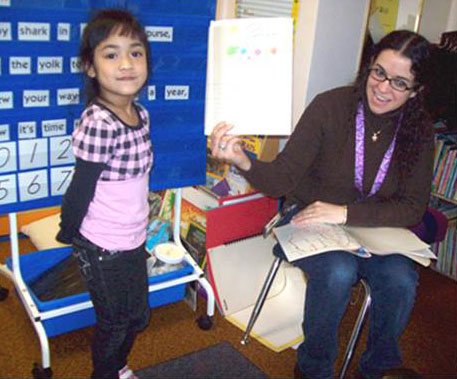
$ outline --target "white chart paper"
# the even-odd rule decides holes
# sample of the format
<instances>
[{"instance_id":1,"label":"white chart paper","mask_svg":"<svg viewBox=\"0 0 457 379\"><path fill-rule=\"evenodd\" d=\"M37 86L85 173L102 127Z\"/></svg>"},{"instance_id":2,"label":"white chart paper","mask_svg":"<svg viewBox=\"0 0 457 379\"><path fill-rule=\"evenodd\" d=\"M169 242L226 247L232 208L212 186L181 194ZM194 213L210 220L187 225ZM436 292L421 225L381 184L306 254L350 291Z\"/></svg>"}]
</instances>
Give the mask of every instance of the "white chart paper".
<instances>
[{"instance_id":1,"label":"white chart paper","mask_svg":"<svg viewBox=\"0 0 457 379\"><path fill-rule=\"evenodd\" d=\"M292 18L248 18L244 19L230 19L211 21L209 36L205 114L205 134L209 135L218 122L224 121L234 126L230 134L243 135L290 135L292 127L292 73L293 51L293 25Z\"/></svg>"}]
</instances>

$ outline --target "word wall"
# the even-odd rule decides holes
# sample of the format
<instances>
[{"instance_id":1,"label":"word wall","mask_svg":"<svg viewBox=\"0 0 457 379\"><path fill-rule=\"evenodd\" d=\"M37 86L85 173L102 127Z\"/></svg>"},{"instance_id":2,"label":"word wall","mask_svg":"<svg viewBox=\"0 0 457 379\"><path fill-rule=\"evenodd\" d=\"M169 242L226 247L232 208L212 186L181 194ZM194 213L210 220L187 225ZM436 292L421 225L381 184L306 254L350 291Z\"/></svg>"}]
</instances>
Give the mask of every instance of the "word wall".
<instances>
[{"instance_id":1,"label":"word wall","mask_svg":"<svg viewBox=\"0 0 457 379\"><path fill-rule=\"evenodd\" d=\"M84 106L83 77L78 56L79 43L91 9L76 8L60 9L54 5L44 9L16 7L14 2L4 2L0 7L0 214L50 206L59 204L71 180L75 160L72 152L71 135L78 122ZM195 15L154 14L154 8L140 13L139 2L132 1L151 43L152 57L152 75L137 100L149 110L151 122L151 137L154 148L154 166L151 176L151 189L173 188L204 183L205 173L205 139L203 133L207 39L207 27L213 14ZM205 11L214 9L206 7Z\"/></svg>"}]
</instances>

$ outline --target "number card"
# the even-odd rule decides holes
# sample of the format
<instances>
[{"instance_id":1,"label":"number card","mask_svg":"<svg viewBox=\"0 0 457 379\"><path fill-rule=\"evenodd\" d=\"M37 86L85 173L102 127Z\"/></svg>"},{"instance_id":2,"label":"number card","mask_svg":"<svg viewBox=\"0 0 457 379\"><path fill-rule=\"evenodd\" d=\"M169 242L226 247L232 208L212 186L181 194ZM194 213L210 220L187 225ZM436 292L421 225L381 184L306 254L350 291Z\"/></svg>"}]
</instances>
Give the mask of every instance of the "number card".
<instances>
[{"instance_id":1,"label":"number card","mask_svg":"<svg viewBox=\"0 0 457 379\"><path fill-rule=\"evenodd\" d=\"M74 171L73 167L65 167L61 168L51 168L51 195L55 196L62 195L65 193L70 183Z\"/></svg>"},{"instance_id":2,"label":"number card","mask_svg":"<svg viewBox=\"0 0 457 379\"><path fill-rule=\"evenodd\" d=\"M47 156L47 139L35 139L33 140L27 140L19 141L19 155L20 169L23 170L31 169L35 168L46 167L48 163Z\"/></svg>"},{"instance_id":3,"label":"number card","mask_svg":"<svg viewBox=\"0 0 457 379\"><path fill-rule=\"evenodd\" d=\"M72 150L72 143L71 136L65 136L61 137L55 137L50 139L50 162L51 166L58 166L66 164L74 164L75 160Z\"/></svg>"},{"instance_id":4,"label":"number card","mask_svg":"<svg viewBox=\"0 0 457 379\"><path fill-rule=\"evenodd\" d=\"M40 170L36 171L22 172L18 174L19 184L19 193L21 201L27 201L40 199L48 197L48 183L47 170Z\"/></svg>"},{"instance_id":5,"label":"number card","mask_svg":"<svg viewBox=\"0 0 457 379\"><path fill-rule=\"evenodd\" d=\"M16 189L17 188L16 181L16 175L0 175L0 205L11 204L17 202Z\"/></svg>"},{"instance_id":6,"label":"number card","mask_svg":"<svg viewBox=\"0 0 457 379\"><path fill-rule=\"evenodd\" d=\"M16 164L17 155L16 152L16 142L9 142L7 143L0 143L0 173L7 172L15 171L17 167Z\"/></svg>"}]
</instances>

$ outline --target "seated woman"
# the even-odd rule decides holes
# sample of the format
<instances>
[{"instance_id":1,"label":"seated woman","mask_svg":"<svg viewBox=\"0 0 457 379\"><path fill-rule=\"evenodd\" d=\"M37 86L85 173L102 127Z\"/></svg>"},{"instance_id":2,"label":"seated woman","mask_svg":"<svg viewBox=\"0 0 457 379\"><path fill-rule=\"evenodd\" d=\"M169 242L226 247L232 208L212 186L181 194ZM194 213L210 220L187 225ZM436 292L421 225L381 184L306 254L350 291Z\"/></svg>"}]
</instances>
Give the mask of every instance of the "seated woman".
<instances>
[{"instance_id":1,"label":"seated woman","mask_svg":"<svg viewBox=\"0 0 457 379\"><path fill-rule=\"evenodd\" d=\"M288 219L298 227L320 222L364 226L405 227L419 223L428 204L432 174L434 145L432 124L423 105L429 66L429 43L421 35L408 31L394 31L383 38L373 49L373 54L366 67L362 69L354 85L328 91L317 96L306 109L284 149L273 162L268 163L249 159L243 150L239 137L228 134L232 126L222 122L216 126L211 136L212 156L236 165L244 176L254 187L271 196L286 198L286 204L294 203L298 205ZM366 259L341 251L333 251L294 262L308 277L303 325L304 341L299 347L297 369L301 378L332 378L338 344L337 331L350 297L351 287L363 277L371 287L373 303L370 313L369 334L366 349L359 363L360 376L368 378L379 378L387 370L402 364L398 341L408 322L414 304L418 277L415 262L401 255L376 256Z\"/></svg>"}]
</instances>

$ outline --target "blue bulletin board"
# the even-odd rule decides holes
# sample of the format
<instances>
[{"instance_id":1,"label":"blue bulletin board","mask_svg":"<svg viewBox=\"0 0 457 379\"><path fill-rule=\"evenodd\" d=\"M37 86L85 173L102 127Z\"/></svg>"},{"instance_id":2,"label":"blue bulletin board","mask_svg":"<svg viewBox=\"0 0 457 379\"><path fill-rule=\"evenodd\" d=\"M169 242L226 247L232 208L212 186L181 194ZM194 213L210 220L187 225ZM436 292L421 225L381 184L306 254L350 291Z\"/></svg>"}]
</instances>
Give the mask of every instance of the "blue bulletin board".
<instances>
[{"instance_id":1,"label":"blue bulletin board","mask_svg":"<svg viewBox=\"0 0 457 379\"><path fill-rule=\"evenodd\" d=\"M85 102L78 58L80 35L92 10L104 7L126 7L140 19L148 34L152 52L152 76L139 97L139 102L149 110L151 122L151 137L154 150L154 163L150 183L151 190L189 186L205 183L206 141L203 131L208 27L215 14L215 0L94 1L22 0L0 0L0 214L60 204L72 176L74 161L71 146L71 134L77 123Z\"/></svg>"}]
</instances>

